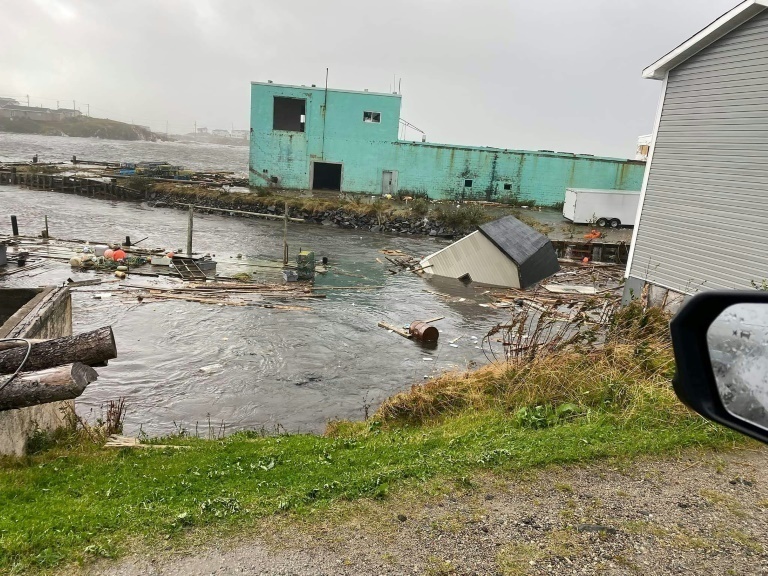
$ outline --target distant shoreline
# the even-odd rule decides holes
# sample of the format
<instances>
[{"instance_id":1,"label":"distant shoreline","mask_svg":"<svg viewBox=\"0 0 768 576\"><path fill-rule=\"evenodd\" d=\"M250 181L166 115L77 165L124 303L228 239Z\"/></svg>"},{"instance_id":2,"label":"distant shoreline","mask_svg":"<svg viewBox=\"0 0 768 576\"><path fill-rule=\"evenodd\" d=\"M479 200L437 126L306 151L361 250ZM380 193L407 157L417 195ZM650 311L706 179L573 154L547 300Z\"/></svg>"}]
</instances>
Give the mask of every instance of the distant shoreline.
<instances>
[{"instance_id":1,"label":"distant shoreline","mask_svg":"<svg viewBox=\"0 0 768 576\"><path fill-rule=\"evenodd\" d=\"M164 140L164 137L151 131L144 127L106 119L81 116L81 117L58 120L39 120L28 118L0 118L0 132L19 134L28 134L48 136L62 136L90 138L95 137L113 140L144 141L153 141Z\"/></svg>"}]
</instances>

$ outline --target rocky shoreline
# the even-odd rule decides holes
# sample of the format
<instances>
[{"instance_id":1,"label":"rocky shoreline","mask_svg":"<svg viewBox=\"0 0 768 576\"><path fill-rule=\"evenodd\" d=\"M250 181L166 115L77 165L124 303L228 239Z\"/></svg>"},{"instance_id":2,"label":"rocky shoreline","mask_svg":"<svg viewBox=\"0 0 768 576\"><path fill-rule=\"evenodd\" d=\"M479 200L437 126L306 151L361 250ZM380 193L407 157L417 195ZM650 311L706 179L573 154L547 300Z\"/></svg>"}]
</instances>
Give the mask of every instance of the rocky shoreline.
<instances>
[{"instance_id":1,"label":"rocky shoreline","mask_svg":"<svg viewBox=\"0 0 768 576\"><path fill-rule=\"evenodd\" d=\"M433 217L416 215L407 216L386 214L366 214L340 208L315 211L289 206L287 215L291 218L298 218L309 224L332 226L344 229L360 229L378 233L418 235L445 238L458 238L466 235L475 230L480 222L476 222L463 226L457 226ZM219 198L215 199L203 196L186 196L183 203L176 194L150 193L151 202L154 207L182 208L185 203L193 202L195 206L229 210L233 210L283 216L285 207L275 203L258 201L258 197L249 198L247 203L240 198L225 201ZM239 214L238 216L245 217L250 216Z\"/></svg>"}]
</instances>

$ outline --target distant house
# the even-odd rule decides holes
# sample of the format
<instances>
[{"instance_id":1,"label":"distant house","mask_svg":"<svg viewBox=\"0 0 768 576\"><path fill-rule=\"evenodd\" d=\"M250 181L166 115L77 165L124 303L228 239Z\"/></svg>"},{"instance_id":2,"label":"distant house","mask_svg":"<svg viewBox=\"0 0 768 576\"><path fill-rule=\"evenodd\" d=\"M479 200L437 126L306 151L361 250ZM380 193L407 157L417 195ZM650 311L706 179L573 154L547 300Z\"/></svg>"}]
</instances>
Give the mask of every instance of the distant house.
<instances>
[{"instance_id":1,"label":"distant house","mask_svg":"<svg viewBox=\"0 0 768 576\"><path fill-rule=\"evenodd\" d=\"M233 130L231 132L231 136L234 138L246 139L245 140L249 139L249 130Z\"/></svg>"},{"instance_id":2,"label":"distant house","mask_svg":"<svg viewBox=\"0 0 768 576\"><path fill-rule=\"evenodd\" d=\"M19 102L15 99L6 97L0 97L0 108L8 106L19 106Z\"/></svg>"},{"instance_id":3,"label":"distant house","mask_svg":"<svg viewBox=\"0 0 768 576\"><path fill-rule=\"evenodd\" d=\"M221 137L229 137L230 135L229 131L224 129L214 129L211 134L214 136Z\"/></svg>"},{"instance_id":4,"label":"distant house","mask_svg":"<svg viewBox=\"0 0 768 576\"><path fill-rule=\"evenodd\" d=\"M74 109L58 108L56 111L59 115L61 119L68 118L74 118L79 117L83 114L79 111L81 110Z\"/></svg>"},{"instance_id":5,"label":"distant house","mask_svg":"<svg viewBox=\"0 0 768 576\"><path fill-rule=\"evenodd\" d=\"M651 304L678 305L685 296L701 290L750 288L768 277L768 86L768 0L746 0L644 70L643 77L664 81L641 193L640 206L626 272L625 301L646 294Z\"/></svg>"},{"instance_id":6,"label":"distant house","mask_svg":"<svg viewBox=\"0 0 768 576\"><path fill-rule=\"evenodd\" d=\"M209 132L207 127L200 127L202 128L197 128L197 134L202 135L207 135Z\"/></svg>"},{"instance_id":7,"label":"distant house","mask_svg":"<svg viewBox=\"0 0 768 576\"><path fill-rule=\"evenodd\" d=\"M60 119L59 115L54 111L48 108L23 106L21 105L12 105L10 104L0 108L0 118L24 119L37 120L56 120Z\"/></svg>"},{"instance_id":8,"label":"distant house","mask_svg":"<svg viewBox=\"0 0 768 576\"><path fill-rule=\"evenodd\" d=\"M641 161L647 161L653 136L653 134L648 134L646 135L642 135L638 137L636 154L634 159Z\"/></svg>"},{"instance_id":9,"label":"distant house","mask_svg":"<svg viewBox=\"0 0 768 576\"><path fill-rule=\"evenodd\" d=\"M478 230L443 249L423 259L420 263L426 273L489 285L518 288L526 288L552 275L560 269L556 253L550 239L510 215L480 226Z\"/></svg>"}]
</instances>

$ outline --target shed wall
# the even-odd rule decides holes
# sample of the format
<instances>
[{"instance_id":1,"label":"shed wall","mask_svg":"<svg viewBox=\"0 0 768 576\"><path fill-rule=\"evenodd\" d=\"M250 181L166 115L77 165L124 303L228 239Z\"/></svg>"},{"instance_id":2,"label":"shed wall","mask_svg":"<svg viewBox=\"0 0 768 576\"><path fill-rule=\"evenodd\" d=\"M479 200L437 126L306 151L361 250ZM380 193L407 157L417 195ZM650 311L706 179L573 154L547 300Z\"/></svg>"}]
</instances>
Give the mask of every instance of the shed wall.
<instances>
[{"instance_id":1,"label":"shed wall","mask_svg":"<svg viewBox=\"0 0 768 576\"><path fill-rule=\"evenodd\" d=\"M702 289L750 288L752 282L768 278L768 99L768 15L764 12L705 49L669 73L634 249L629 275L688 295Z\"/></svg>"},{"instance_id":2,"label":"shed wall","mask_svg":"<svg viewBox=\"0 0 768 576\"><path fill-rule=\"evenodd\" d=\"M425 269L427 273L445 277L456 278L469 274L473 282L490 285L519 288L520 284L517 266L489 240L480 231L476 231L421 261L422 266L432 266Z\"/></svg>"}]
</instances>

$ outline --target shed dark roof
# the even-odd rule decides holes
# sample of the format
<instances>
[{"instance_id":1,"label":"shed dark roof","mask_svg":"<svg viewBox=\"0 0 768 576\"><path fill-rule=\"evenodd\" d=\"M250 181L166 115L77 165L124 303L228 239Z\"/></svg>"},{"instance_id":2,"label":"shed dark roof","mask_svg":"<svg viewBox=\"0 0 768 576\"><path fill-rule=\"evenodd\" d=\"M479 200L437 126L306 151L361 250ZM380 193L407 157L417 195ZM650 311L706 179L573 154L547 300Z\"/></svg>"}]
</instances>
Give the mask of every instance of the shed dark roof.
<instances>
[{"instance_id":1,"label":"shed dark roof","mask_svg":"<svg viewBox=\"0 0 768 576\"><path fill-rule=\"evenodd\" d=\"M492 222L481 225L479 229L483 234L519 266L534 255L550 241L547 237L512 216L506 216Z\"/></svg>"}]
</instances>

